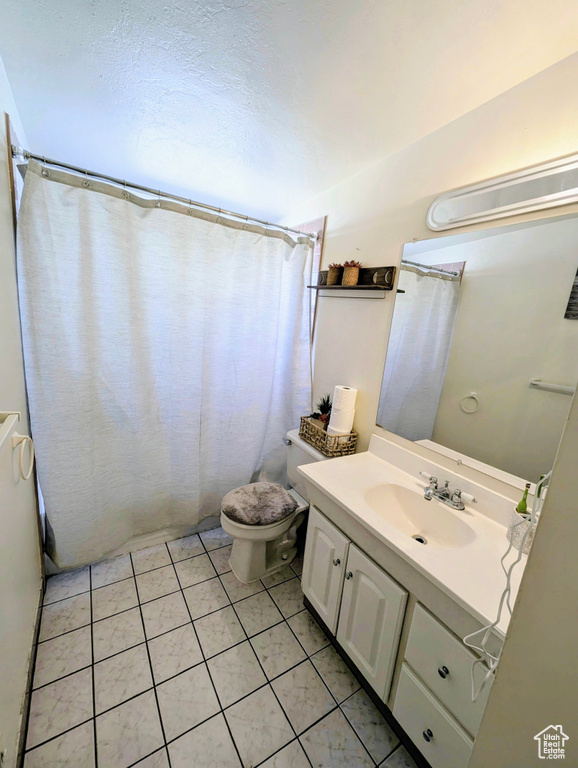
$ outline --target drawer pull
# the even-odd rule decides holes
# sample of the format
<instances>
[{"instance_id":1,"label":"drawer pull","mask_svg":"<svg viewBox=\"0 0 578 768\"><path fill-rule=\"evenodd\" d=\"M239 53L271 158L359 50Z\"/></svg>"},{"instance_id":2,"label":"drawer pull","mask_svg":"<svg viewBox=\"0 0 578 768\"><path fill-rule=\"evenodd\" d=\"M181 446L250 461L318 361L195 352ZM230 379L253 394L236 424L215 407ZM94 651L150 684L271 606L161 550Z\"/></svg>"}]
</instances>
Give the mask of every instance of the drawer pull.
<instances>
[{"instance_id":1,"label":"drawer pull","mask_svg":"<svg viewBox=\"0 0 578 768\"><path fill-rule=\"evenodd\" d=\"M353 578L353 573L350 571L346 573L345 578L348 580L352 578Z\"/></svg>"},{"instance_id":2,"label":"drawer pull","mask_svg":"<svg viewBox=\"0 0 578 768\"><path fill-rule=\"evenodd\" d=\"M335 558L337 559L333 559L333 565L336 566L340 565L341 562L339 558Z\"/></svg>"},{"instance_id":3,"label":"drawer pull","mask_svg":"<svg viewBox=\"0 0 578 768\"><path fill-rule=\"evenodd\" d=\"M431 730L429 729L425 729L422 734L425 741L429 743L433 738L433 734Z\"/></svg>"},{"instance_id":4,"label":"drawer pull","mask_svg":"<svg viewBox=\"0 0 578 768\"><path fill-rule=\"evenodd\" d=\"M442 679L444 679L449 675L449 671L447 667L445 666L440 666L442 667L438 668L438 673Z\"/></svg>"}]
</instances>

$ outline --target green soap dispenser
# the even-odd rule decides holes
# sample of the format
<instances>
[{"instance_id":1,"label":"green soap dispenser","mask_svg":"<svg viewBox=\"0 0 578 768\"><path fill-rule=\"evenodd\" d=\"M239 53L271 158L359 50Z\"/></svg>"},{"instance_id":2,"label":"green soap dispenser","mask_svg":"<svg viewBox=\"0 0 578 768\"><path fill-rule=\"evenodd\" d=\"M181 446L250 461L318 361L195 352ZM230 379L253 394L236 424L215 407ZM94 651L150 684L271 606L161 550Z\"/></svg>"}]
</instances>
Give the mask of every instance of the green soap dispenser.
<instances>
[{"instance_id":1,"label":"green soap dispenser","mask_svg":"<svg viewBox=\"0 0 578 768\"><path fill-rule=\"evenodd\" d=\"M527 499L529 491L531 484L527 483L525 487L525 490L522 498L516 507L516 511L520 514L527 514Z\"/></svg>"}]
</instances>

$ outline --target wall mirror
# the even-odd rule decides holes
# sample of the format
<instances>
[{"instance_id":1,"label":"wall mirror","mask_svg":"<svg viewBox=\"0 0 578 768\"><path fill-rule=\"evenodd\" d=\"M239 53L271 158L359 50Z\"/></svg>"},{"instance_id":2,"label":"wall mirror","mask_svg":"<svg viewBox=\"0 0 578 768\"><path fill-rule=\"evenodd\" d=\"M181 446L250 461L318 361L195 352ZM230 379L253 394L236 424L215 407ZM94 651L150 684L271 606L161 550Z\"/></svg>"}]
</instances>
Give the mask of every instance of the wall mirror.
<instances>
[{"instance_id":1,"label":"wall mirror","mask_svg":"<svg viewBox=\"0 0 578 768\"><path fill-rule=\"evenodd\" d=\"M568 215L405 244L378 408L377 424L388 431L486 471L493 468L534 483L551 469L578 378L578 215Z\"/></svg>"}]
</instances>

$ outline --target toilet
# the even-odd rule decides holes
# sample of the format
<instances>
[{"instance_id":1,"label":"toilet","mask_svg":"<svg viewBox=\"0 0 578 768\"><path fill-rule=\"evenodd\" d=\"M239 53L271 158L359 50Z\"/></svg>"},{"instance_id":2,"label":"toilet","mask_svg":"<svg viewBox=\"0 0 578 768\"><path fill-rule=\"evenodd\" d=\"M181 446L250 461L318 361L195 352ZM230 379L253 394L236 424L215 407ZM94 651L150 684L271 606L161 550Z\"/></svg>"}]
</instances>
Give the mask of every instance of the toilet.
<instances>
[{"instance_id":1,"label":"toilet","mask_svg":"<svg viewBox=\"0 0 578 768\"><path fill-rule=\"evenodd\" d=\"M290 430L284 440L287 446L287 470L290 486L288 490L279 485L270 483L255 483L233 490L223 498L221 509L221 526L233 540L230 562L231 569L240 582L249 583L269 575L291 563L296 555L297 529L302 522L309 507L304 480L297 471L297 467L327 458L299 437L298 430ZM274 522L260 522L278 517ZM268 499L271 503L269 508L264 504Z\"/></svg>"}]
</instances>

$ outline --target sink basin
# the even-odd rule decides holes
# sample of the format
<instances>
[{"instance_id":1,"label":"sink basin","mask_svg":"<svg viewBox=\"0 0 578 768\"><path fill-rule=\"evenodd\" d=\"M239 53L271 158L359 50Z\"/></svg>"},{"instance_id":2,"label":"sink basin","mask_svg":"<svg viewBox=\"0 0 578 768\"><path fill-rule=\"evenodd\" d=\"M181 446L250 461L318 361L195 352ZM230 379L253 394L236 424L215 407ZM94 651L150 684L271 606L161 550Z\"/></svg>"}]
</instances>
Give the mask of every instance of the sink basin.
<instances>
[{"instance_id":1,"label":"sink basin","mask_svg":"<svg viewBox=\"0 0 578 768\"><path fill-rule=\"evenodd\" d=\"M476 534L469 524L459 517L460 512L455 512L437 500L427 501L419 494L405 487L392 483L374 485L365 492L365 500L372 509L390 523L416 541L416 546L426 546L437 549L453 549L466 547L475 540Z\"/></svg>"}]
</instances>

